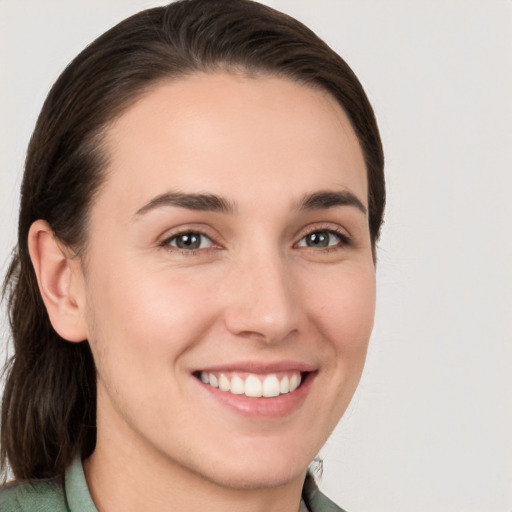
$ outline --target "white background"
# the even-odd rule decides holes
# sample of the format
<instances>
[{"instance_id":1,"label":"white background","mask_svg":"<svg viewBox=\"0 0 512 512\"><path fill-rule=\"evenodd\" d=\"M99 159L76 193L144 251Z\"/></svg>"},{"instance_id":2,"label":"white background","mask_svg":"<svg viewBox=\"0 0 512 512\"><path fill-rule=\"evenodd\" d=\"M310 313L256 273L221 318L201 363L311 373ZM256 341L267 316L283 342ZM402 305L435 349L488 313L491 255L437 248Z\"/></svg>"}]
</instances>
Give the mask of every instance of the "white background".
<instances>
[{"instance_id":1,"label":"white background","mask_svg":"<svg viewBox=\"0 0 512 512\"><path fill-rule=\"evenodd\" d=\"M359 75L374 105L385 143L388 189L388 206L378 265L378 312L367 365L358 393L344 419L324 449L323 491L351 512L378 511L512 511L512 4L511 0L267 0L269 4L302 19L341 54ZM137 0L0 0L0 263L4 269L15 236L18 193L25 149L44 96L60 71L88 42L127 15L162 2ZM5 319L0 325L5 349L7 328Z\"/></svg>"}]
</instances>

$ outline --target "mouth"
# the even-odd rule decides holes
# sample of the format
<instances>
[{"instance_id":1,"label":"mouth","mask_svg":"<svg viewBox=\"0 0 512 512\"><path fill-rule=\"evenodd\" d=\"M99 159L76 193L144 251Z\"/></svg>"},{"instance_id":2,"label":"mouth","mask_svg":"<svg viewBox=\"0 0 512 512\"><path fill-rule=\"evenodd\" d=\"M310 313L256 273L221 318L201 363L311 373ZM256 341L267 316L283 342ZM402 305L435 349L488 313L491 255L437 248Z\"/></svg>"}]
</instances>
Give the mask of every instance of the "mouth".
<instances>
[{"instance_id":1,"label":"mouth","mask_svg":"<svg viewBox=\"0 0 512 512\"><path fill-rule=\"evenodd\" d=\"M198 371L194 373L194 376L206 385L219 390L223 392L235 395L240 395L251 398L274 398L296 392L301 386L311 372L303 372L296 370L291 371L276 372L265 374L261 374L231 371Z\"/></svg>"},{"instance_id":2,"label":"mouth","mask_svg":"<svg viewBox=\"0 0 512 512\"><path fill-rule=\"evenodd\" d=\"M259 418L265 421L272 419L288 417L301 409L310 393L319 371L317 367L300 361L282 360L273 362L241 361L220 366L197 368L192 372L193 378L206 393L202 396L209 397L219 404L238 414L255 420Z\"/></svg>"}]
</instances>

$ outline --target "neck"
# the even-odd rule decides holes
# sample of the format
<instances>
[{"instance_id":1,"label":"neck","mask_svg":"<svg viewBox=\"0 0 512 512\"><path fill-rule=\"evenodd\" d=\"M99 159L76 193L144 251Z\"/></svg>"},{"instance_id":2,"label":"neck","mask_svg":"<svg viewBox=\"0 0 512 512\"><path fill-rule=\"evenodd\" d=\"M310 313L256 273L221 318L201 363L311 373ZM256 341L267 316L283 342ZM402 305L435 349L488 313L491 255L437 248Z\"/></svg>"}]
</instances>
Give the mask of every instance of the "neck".
<instances>
[{"instance_id":1,"label":"neck","mask_svg":"<svg viewBox=\"0 0 512 512\"><path fill-rule=\"evenodd\" d=\"M224 512L228 510L236 510L240 512L296 512L300 510L301 493L305 475L305 471L282 482L251 485L246 482L231 484L212 480L177 463L165 455L143 444L134 434L131 440L126 437L126 431L121 436L118 429L112 429L111 435L98 423L98 437L95 452L84 463L84 470L91 495L99 512L132 512L143 510L158 510L164 512L182 511L195 512Z\"/></svg>"}]
</instances>

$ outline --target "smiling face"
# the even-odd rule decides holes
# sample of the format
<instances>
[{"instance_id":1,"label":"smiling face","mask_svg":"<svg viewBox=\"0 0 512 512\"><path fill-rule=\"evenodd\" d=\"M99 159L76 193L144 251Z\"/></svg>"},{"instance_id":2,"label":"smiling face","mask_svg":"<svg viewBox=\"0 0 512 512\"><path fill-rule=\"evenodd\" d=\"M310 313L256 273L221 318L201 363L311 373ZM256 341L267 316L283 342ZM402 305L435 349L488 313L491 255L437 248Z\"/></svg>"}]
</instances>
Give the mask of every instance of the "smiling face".
<instances>
[{"instance_id":1,"label":"smiling face","mask_svg":"<svg viewBox=\"0 0 512 512\"><path fill-rule=\"evenodd\" d=\"M205 73L158 85L124 113L107 132L106 145L110 158L105 181L92 206L80 303L98 374L98 444L90 462L107 460L110 454L138 467L150 467L230 488L272 487L303 478L307 466L321 448L348 405L361 375L374 316L375 276L368 225L366 166L356 137L338 103L326 93L280 78Z\"/></svg>"}]
</instances>

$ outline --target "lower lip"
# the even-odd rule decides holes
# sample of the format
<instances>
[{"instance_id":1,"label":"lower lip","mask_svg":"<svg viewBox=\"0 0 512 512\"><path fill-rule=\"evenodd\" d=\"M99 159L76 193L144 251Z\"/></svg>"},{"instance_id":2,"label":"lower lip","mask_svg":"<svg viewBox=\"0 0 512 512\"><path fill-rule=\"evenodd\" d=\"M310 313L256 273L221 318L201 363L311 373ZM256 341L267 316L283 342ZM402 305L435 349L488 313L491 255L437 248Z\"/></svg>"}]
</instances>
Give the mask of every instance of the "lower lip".
<instances>
[{"instance_id":1,"label":"lower lip","mask_svg":"<svg viewBox=\"0 0 512 512\"><path fill-rule=\"evenodd\" d=\"M286 416L299 409L306 398L316 374L311 371L296 390L290 393L282 394L276 397L264 397L254 398L243 395L237 395L214 387L203 383L200 380L196 379L199 384L216 400L225 406L244 416L250 417L273 418L277 418Z\"/></svg>"}]
</instances>

